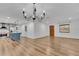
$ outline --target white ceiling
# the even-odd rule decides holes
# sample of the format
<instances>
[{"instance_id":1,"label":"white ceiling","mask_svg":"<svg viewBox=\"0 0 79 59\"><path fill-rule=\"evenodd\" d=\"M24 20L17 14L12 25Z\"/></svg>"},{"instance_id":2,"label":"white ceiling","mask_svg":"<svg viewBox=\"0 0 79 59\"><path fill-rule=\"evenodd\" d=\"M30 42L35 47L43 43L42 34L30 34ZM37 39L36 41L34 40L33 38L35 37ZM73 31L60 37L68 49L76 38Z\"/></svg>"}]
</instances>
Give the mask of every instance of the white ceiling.
<instances>
[{"instance_id":1,"label":"white ceiling","mask_svg":"<svg viewBox=\"0 0 79 59\"><path fill-rule=\"evenodd\" d=\"M43 4L40 3L36 5L37 9L37 14L41 15L42 11L45 10L47 15L46 17L48 18L46 20L50 22L54 22L55 19L58 21L66 20L71 17L72 18L70 19L77 20L79 19L79 4L77 3L41 3ZM14 21L15 23L15 20L19 20L19 22L23 21L24 19L22 13L22 9L25 8L28 15L31 14L32 14L32 10L33 6L31 3L0 3L0 22L5 22L3 21L7 22L5 21L9 22L13 22ZM8 21L7 17L11 17L10 18Z\"/></svg>"}]
</instances>

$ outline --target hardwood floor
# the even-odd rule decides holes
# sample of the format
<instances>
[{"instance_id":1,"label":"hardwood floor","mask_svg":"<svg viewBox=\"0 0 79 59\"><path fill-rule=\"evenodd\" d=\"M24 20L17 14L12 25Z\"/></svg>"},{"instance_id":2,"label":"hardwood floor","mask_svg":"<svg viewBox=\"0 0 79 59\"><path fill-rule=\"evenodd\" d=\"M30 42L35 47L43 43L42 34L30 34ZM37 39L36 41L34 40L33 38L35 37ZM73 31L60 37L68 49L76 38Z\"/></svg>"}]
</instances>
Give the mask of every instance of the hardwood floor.
<instances>
[{"instance_id":1,"label":"hardwood floor","mask_svg":"<svg viewBox=\"0 0 79 59\"><path fill-rule=\"evenodd\" d=\"M0 55L3 56L79 56L79 40L78 39L74 39L60 38L56 38L48 37L36 39L31 39L22 37L20 41L16 42L18 41L13 41L9 38L3 37L5 38L0 38Z\"/></svg>"}]
</instances>

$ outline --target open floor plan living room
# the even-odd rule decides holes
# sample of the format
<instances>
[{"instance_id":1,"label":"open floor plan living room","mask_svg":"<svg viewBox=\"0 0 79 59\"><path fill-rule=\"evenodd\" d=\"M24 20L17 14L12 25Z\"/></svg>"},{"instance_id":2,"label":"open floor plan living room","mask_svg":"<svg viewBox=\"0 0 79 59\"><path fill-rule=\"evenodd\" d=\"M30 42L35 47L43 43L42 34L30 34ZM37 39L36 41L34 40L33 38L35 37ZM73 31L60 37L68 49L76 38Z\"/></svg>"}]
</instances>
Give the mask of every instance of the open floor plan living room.
<instances>
[{"instance_id":1,"label":"open floor plan living room","mask_svg":"<svg viewBox=\"0 0 79 59\"><path fill-rule=\"evenodd\" d=\"M79 22L79 3L0 3L0 56L79 56L79 26L78 28Z\"/></svg>"}]
</instances>

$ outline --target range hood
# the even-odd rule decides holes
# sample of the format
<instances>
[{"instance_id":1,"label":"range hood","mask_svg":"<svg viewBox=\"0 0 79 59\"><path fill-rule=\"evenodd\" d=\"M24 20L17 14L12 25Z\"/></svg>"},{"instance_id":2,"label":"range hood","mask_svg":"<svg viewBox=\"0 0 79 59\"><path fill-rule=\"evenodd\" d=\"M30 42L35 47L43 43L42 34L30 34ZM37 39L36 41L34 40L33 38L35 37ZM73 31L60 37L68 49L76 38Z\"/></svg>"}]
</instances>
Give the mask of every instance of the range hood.
<instances>
[{"instance_id":1,"label":"range hood","mask_svg":"<svg viewBox=\"0 0 79 59\"><path fill-rule=\"evenodd\" d=\"M0 23L2 24L1 29L7 29L7 27L5 27L5 23Z\"/></svg>"},{"instance_id":2,"label":"range hood","mask_svg":"<svg viewBox=\"0 0 79 59\"><path fill-rule=\"evenodd\" d=\"M8 29L4 26L2 26L1 29Z\"/></svg>"}]
</instances>

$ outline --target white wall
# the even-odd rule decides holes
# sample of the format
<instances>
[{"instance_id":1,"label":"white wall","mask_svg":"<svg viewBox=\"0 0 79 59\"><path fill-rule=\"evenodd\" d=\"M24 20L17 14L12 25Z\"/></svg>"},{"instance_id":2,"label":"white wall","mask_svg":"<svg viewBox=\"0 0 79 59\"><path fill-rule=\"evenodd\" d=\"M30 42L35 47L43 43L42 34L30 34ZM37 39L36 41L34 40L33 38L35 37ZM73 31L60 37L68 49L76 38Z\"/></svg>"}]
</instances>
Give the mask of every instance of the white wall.
<instances>
[{"instance_id":1,"label":"white wall","mask_svg":"<svg viewBox=\"0 0 79 59\"><path fill-rule=\"evenodd\" d=\"M47 24L39 22L34 23L35 26L34 31L35 38L39 38L43 37L48 36L49 30L49 28Z\"/></svg>"},{"instance_id":2,"label":"white wall","mask_svg":"<svg viewBox=\"0 0 79 59\"><path fill-rule=\"evenodd\" d=\"M79 21L77 20L78 21L74 20L71 20L71 23L69 23L70 25L70 33L60 33L59 30L59 24L55 25L55 36L60 37L64 37L71 38L75 38L79 39Z\"/></svg>"},{"instance_id":3,"label":"white wall","mask_svg":"<svg viewBox=\"0 0 79 59\"><path fill-rule=\"evenodd\" d=\"M22 32L21 36L23 36L34 39L42 37L48 36L48 25L43 23L37 22L30 22L26 24L25 24L20 27L20 32ZM25 31L25 26L27 26L27 31Z\"/></svg>"},{"instance_id":4,"label":"white wall","mask_svg":"<svg viewBox=\"0 0 79 59\"><path fill-rule=\"evenodd\" d=\"M41 37L49 36L49 25L44 23L40 23L40 22L29 22L30 23L24 24L24 25L17 26L19 27L19 30L18 31L22 33L21 36L24 36L29 38L35 39L35 38L40 38ZM68 22L70 24L70 33L61 33L59 32L59 24L57 23L56 24L53 24L53 25L55 25L55 35L56 37L78 38L79 39L79 27L78 27L79 26L79 20L76 20L76 21L75 20L71 20L71 22L70 23ZM27 31L25 31L25 26L27 26ZM11 28L14 29L14 31L16 31L15 28ZM65 23L65 22L64 22ZM52 24L51 24L52 25Z\"/></svg>"},{"instance_id":5,"label":"white wall","mask_svg":"<svg viewBox=\"0 0 79 59\"><path fill-rule=\"evenodd\" d=\"M33 23L35 22L29 22L29 23L19 26L19 28L20 26L19 31L22 32L21 36L23 36L28 37L33 39L42 37L49 36L49 25L44 23L37 22ZM68 22L70 25L70 33L60 33L59 30L59 24L58 23L54 24L53 25L55 25L55 36L57 37L61 37L74 38L78 38L79 40L79 29L78 24L79 26L79 20L71 20L70 24L69 22ZM25 26L27 26L27 31L25 31ZM64 23L65 23L65 22L64 21ZM51 24L52 25L52 22Z\"/></svg>"},{"instance_id":6,"label":"white wall","mask_svg":"<svg viewBox=\"0 0 79 59\"><path fill-rule=\"evenodd\" d=\"M20 27L21 31L20 29L21 34L22 32L21 36L26 37L33 38L34 36L34 23L30 22L30 23L25 24ZM27 26L27 31L25 31L25 26Z\"/></svg>"}]
</instances>

